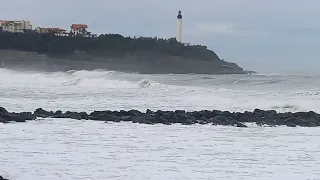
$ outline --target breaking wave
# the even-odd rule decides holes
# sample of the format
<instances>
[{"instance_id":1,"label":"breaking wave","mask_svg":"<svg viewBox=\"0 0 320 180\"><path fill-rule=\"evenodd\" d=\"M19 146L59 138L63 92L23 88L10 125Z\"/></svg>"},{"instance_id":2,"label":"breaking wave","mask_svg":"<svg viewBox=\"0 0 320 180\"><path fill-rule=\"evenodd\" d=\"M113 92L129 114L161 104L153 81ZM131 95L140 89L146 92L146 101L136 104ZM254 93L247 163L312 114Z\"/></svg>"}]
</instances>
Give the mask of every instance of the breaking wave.
<instances>
[{"instance_id":1,"label":"breaking wave","mask_svg":"<svg viewBox=\"0 0 320 180\"><path fill-rule=\"evenodd\" d=\"M48 107L48 109L84 110L111 109L136 109L140 110L151 109L161 109L165 110L180 109L190 110L215 109L234 111L241 111L252 110L256 108L265 109L274 109L278 111L307 111L312 110L320 113L320 85L316 79L296 76L283 76L245 75L188 75L166 74L162 75L158 74L150 75L137 74L98 70L94 71L78 71L72 70L65 72L44 73L36 72L20 72L4 69L0 69L0 99L2 103L13 110L32 110L39 107ZM23 104L21 99L28 103L28 108Z\"/></svg>"}]
</instances>

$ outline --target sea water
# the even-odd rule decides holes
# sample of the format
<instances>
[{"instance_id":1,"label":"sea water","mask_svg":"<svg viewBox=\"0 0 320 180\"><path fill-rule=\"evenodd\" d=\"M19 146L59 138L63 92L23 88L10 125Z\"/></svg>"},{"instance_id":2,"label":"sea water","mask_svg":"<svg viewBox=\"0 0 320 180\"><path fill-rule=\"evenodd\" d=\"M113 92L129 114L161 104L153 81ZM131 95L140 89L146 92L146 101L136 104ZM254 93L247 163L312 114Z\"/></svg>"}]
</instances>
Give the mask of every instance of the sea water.
<instances>
[{"instance_id":1,"label":"sea water","mask_svg":"<svg viewBox=\"0 0 320 180\"><path fill-rule=\"evenodd\" d=\"M254 125L244 128L203 125L182 126L177 124L172 126L125 123L110 123L64 119L42 119L35 121L24 123L0 124L0 174L17 180L92 179L114 179L118 180L135 179L191 179L285 179L320 179L320 128L259 127ZM267 109L274 109L280 112L311 111L320 112L320 83L317 76L295 75L196 75L192 74L186 75L146 75L97 70L98 71L74 71L49 73L41 72L19 72L0 68L0 103L10 112L33 111L39 107L49 110L91 111L96 110L125 110L136 109L142 111L149 110L172 110L181 109L189 111L198 110L208 110L251 111L256 108Z\"/></svg>"}]
</instances>

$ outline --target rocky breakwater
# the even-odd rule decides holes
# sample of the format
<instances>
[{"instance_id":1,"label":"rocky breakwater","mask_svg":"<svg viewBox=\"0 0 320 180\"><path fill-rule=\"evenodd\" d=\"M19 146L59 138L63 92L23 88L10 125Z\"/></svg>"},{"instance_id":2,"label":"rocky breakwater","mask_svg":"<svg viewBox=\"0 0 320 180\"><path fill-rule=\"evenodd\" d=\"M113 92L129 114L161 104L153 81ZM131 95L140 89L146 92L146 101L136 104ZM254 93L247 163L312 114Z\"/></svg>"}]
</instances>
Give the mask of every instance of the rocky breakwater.
<instances>
[{"instance_id":1,"label":"rocky breakwater","mask_svg":"<svg viewBox=\"0 0 320 180\"><path fill-rule=\"evenodd\" d=\"M8 180L10 179L3 178L0 174L0 180Z\"/></svg>"},{"instance_id":2,"label":"rocky breakwater","mask_svg":"<svg viewBox=\"0 0 320 180\"><path fill-rule=\"evenodd\" d=\"M255 123L259 125L263 125L276 126L285 125L289 127L294 127L298 126L307 127L315 127L320 126L320 114L311 111L309 112L299 112L293 113L289 112L283 113L279 113L274 110L264 110L256 109L252 112L234 112L214 110L212 111L205 110L201 111L187 112L182 110L170 111L155 111L147 110L146 112L142 112L135 110L123 111L125 110L117 111L94 111L89 114L85 112L73 112L69 111L65 112L59 111L54 112L52 111L47 111L41 108L36 109L34 112L27 112L15 113L9 112L4 108L0 106L0 122L4 123L15 122L25 122L31 120L40 120L44 118L67 118L79 120L89 120L109 122L120 122L129 121L134 123L147 124L162 124L169 125L177 123L182 125L203 124L222 125L226 126L247 127L244 123Z\"/></svg>"}]
</instances>

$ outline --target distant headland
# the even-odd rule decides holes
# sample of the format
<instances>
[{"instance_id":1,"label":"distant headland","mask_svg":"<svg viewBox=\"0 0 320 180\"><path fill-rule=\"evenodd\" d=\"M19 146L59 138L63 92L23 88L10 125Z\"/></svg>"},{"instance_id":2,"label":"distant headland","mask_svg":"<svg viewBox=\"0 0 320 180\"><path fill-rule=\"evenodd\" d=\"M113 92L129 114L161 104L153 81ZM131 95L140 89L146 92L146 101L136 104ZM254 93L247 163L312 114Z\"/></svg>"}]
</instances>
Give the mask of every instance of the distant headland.
<instances>
[{"instance_id":1,"label":"distant headland","mask_svg":"<svg viewBox=\"0 0 320 180\"><path fill-rule=\"evenodd\" d=\"M87 30L88 26L84 24L72 24L70 32L59 28L44 28L38 27L33 30L31 25L28 20L23 23L14 21L0 21L0 67L50 71L79 70L86 70L101 69L143 73L169 73L182 74L189 73L212 74L242 74L253 73L245 70L236 64L222 60L212 51L201 45L192 45L180 42L175 38L164 39L155 37L124 37L119 34L105 34L97 35L93 34ZM179 40L181 40L181 33L178 32ZM181 23L179 27L181 32Z\"/></svg>"}]
</instances>

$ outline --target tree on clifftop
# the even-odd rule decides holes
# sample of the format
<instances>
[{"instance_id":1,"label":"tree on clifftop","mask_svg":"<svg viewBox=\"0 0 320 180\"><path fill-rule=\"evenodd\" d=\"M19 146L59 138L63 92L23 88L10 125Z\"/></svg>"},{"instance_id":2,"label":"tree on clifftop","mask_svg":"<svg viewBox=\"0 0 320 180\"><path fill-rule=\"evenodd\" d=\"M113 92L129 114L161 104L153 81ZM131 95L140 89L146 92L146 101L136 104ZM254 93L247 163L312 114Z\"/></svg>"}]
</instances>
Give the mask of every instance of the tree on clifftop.
<instances>
[{"instance_id":1,"label":"tree on clifftop","mask_svg":"<svg viewBox=\"0 0 320 180\"><path fill-rule=\"evenodd\" d=\"M72 55L77 50L86 52L86 53L98 56L124 56L129 53L132 54L138 54L143 52L148 53L154 53L158 55L171 56L177 56L187 58L191 58L208 61L217 60L220 58L212 51L208 50L206 46L194 45L195 46L178 43L175 38L164 39L155 37L154 38L150 37L124 37L119 34L102 34L97 37L84 37L78 36L74 37L70 36L64 37L58 37L52 34L39 34L35 32L21 33L16 33L0 32L0 49L9 49L27 51L55 56Z\"/></svg>"}]
</instances>

